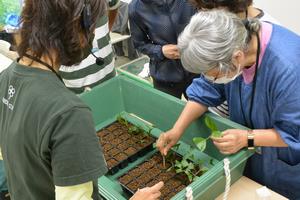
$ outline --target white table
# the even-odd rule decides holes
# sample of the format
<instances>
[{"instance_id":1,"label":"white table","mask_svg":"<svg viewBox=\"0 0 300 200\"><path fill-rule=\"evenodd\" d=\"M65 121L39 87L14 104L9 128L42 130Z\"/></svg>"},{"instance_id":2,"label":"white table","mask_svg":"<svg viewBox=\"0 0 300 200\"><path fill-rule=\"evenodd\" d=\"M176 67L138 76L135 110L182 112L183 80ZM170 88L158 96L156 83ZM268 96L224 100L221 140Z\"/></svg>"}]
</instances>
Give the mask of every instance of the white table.
<instances>
[{"instance_id":1,"label":"white table","mask_svg":"<svg viewBox=\"0 0 300 200\"><path fill-rule=\"evenodd\" d=\"M263 187L263 186L244 176L242 176L239 180L232 185L228 196L228 200L259 200L259 199L256 194L256 189ZM270 200L286 200L288 199L284 197L277 193L273 191L271 191L271 195ZM222 200L223 198L223 193L216 198L216 200Z\"/></svg>"}]
</instances>

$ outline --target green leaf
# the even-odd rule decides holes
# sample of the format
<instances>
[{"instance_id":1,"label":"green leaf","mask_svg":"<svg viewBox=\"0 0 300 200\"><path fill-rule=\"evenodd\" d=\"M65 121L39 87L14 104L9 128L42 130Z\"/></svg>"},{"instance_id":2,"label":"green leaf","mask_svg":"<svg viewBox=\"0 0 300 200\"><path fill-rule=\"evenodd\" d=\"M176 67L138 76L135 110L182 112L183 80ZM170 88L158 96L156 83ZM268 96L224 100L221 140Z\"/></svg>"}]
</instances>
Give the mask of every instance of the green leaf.
<instances>
[{"instance_id":1,"label":"green leaf","mask_svg":"<svg viewBox=\"0 0 300 200\"><path fill-rule=\"evenodd\" d=\"M181 164L177 159L175 162L176 167L177 166L181 166Z\"/></svg>"},{"instance_id":2,"label":"green leaf","mask_svg":"<svg viewBox=\"0 0 300 200\"><path fill-rule=\"evenodd\" d=\"M218 131L216 124L215 124L211 118L207 116L206 118L205 116L205 123L208 128L213 132L214 131Z\"/></svg>"},{"instance_id":3,"label":"green leaf","mask_svg":"<svg viewBox=\"0 0 300 200\"><path fill-rule=\"evenodd\" d=\"M207 167L203 167L201 171L202 171L202 174L206 173L209 169Z\"/></svg>"},{"instance_id":4,"label":"green leaf","mask_svg":"<svg viewBox=\"0 0 300 200\"><path fill-rule=\"evenodd\" d=\"M214 137L216 137L217 138L222 136L222 132L217 130L218 131L212 131L212 132L211 136Z\"/></svg>"},{"instance_id":5,"label":"green leaf","mask_svg":"<svg viewBox=\"0 0 300 200\"><path fill-rule=\"evenodd\" d=\"M180 173L184 170L181 169L176 169L176 173Z\"/></svg>"},{"instance_id":6,"label":"green leaf","mask_svg":"<svg viewBox=\"0 0 300 200\"><path fill-rule=\"evenodd\" d=\"M193 170L195 168L193 163L191 161L188 166L189 171L190 170Z\"/></svg>"},{"instance_id":7,"label":"green leaf","mask_svg":"<svg viewBox=\"0 0 300 200\"><path fill-rule=\"evenodd\" d=\"M188 166L189 164L186 160L182 160L182 162L181 163L184 168Z\"/></svg>"},{"instance_id":8,"label":"green leaf","mask_svg":"<svg viewBox=\"0 0 300 200\"><path fill-rule=\"evenodd\" d=\"M206 141L207 139L200 137L196 137L192 139L194 140L193 141L199 150L202 152L206 149Z\"/></svg>"},{"instance_id":9,"label":"green leaf","mask_svg":"<svg viewBox=\"0 0 300 200\"><path fill-rule=\"evenodd\" d=\"M189 173L186 173L190 182L194 181L193 180L193 175Z\"/></svg>"}]
</instances>

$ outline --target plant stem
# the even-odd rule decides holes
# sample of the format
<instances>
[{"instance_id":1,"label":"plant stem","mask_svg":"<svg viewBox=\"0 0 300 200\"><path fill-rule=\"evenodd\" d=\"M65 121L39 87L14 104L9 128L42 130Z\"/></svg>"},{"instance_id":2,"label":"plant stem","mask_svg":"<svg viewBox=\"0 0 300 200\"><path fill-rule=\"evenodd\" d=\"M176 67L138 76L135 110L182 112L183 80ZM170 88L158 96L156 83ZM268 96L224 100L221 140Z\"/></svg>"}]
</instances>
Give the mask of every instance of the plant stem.
<instances>
[{"instance_id":1,"label":"plant stem","mask_svg":"<svg viewBox=\"0 0 300 200\"><path fill-rule=\"evenodd\" d=\"M202 170L203 169L199 169L195 174L193 174L195 178Z\"/></svg>"},{"instance_id":2,"label":"plant stem","mask_svg":"<svg viewBox=\"0 0 300 200\"><path fill-rule=\"evenodd\" d=\"M161 156L163 157L163 167L165 170L166 167L165 156Z\"/></svg>"}]
</instances>

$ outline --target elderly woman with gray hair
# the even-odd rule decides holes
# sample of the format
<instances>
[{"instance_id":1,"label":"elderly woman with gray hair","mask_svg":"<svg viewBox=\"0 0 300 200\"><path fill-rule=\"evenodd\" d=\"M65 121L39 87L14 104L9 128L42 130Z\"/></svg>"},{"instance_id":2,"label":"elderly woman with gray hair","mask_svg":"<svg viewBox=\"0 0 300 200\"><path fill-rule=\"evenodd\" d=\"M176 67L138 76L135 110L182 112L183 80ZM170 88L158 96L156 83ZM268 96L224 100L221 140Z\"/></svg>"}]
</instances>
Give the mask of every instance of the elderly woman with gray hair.
<instances>
[{"instance_id":1,"label":"elderly woman with gray hair","mask_svg":"<svg viewBox=\"0 0 300 200\"><path fill-rule=\"evenodd\" d=\"M261 152L254 154L248 161L245 171L245 175L292 199L300 199L300 76L300 37L294 33L280 26L259 21L255 19L242 21L237 16L224 11L213 10L200 12L194 16L179 38L178 44L181 54L181 61L186 70L195 73L202 73L201 78L195 79L187 91L189 99L184 109L172 129L161 135L156 146L165 155L168 151L179 139L190 124L204 113L209 106L217 106L227 99L228 103L230 119L251 129L250 131L234 129L225 130L220 138L213 138L214 145L224 154L233 154L243 148L261 147Z\"/></svg>"}]
</instances>

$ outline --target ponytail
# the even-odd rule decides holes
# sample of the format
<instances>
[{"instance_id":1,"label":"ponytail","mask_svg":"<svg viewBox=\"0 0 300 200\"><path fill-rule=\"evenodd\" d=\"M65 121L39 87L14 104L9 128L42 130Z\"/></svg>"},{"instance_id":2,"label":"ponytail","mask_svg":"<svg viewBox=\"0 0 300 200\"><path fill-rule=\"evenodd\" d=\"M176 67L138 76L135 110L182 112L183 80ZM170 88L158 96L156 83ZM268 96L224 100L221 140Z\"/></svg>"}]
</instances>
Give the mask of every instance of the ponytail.
<instances>
[{"instance_id":1,"label":"ponytail","mask_svg":"<svg viewBox=\"0 0 300 200\"><path fill-rule=\"evenodd\" d=\"M254 34L258 33L259 29L260 31L261 24L259 20L255 18L249 18L242 20L242 21L246 29L248 34L247 39L247 43L251 40L251 36Z\"/></svg>"}]
</instances>

